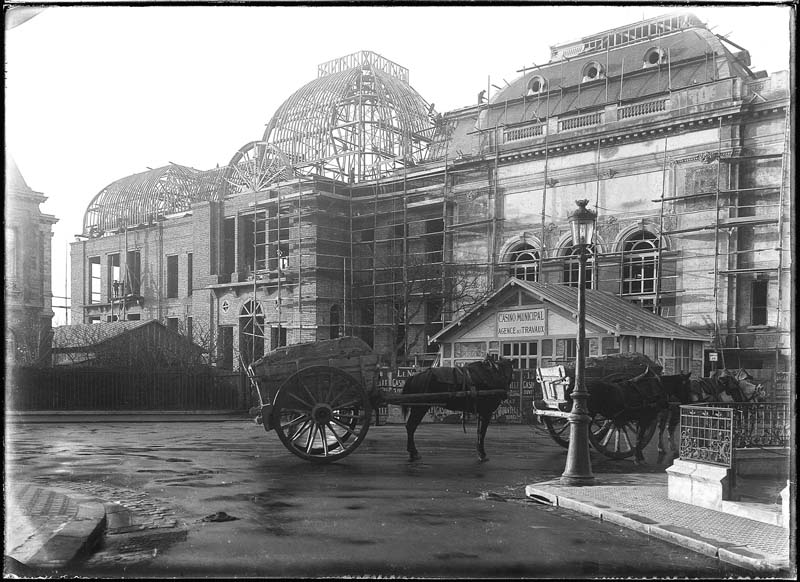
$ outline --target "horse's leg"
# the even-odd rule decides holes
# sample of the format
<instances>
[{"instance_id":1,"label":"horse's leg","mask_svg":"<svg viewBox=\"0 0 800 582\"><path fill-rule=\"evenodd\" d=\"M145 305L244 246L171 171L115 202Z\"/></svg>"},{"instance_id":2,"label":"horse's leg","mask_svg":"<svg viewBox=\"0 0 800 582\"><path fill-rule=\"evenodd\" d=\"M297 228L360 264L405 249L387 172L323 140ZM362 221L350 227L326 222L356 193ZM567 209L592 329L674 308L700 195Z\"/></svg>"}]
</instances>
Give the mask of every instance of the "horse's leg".
<instances>
[{"instance_id":1,"label":"horse's leg","mask_svg":"<svg viewBox=\"0 0 800 582\"><path fill-rule=\"evenodd\" d=\"M668 425L670 449L674 457L678 457L679 453L678 445L675 438L676 430L680 422L680 406L676 404L670 409L669 426Z\"/></svg>"},{"instance_id":2,"label":"horse's leg","mask_svg":"<svg viewBox=\"0 0 800 582\"><path fill-rule=\"evenodd\" d=\"M481 463L489 460L484 447L485 437L491 417L492 412L485 409L480 409L478 417L477 440L477 446L478 458Z\"/></svg>"},{"instance_id":3,"label":"horse's leg","mask_svg":"<svg viewBox=\"0 0 800 582\"><path fill-rule=\"evenodd\" d=\"M663 440L665 430L667 427L667 423L670 418L670 407L660 411L658 415L658 444L657 448L658 452L657 464L661 464L666 453ZM639 442L637 439L637 451ZM671 441L671 433L670 435L670 443Z\"/></svg>"},{"instance_id":4,"label":"horse's leg","mask_svg":"<svg viewBox=\"0 0 800 582\"><path fill-rule=\"evenodd\" d=\"M637 433L637 440L635 448L634 463L637 465L646 465L643 453L644 438L643 438L651 424L657 421L656 416L651 416L648 414L640 418Z\"/></svg>"},{"instance_id":5,"label":"horse's leg","mask_svg":"<svg viewBox=\"0 0 800 582\"><path fill-rule=\"evenodd\" d=\"M421 457L416 448L414 438L414 433L429 408L422 406L412 406L406 421L407 441L407 450L409 454L409 460L412 461L419 460Z\"/></svg>"}]
</instances>

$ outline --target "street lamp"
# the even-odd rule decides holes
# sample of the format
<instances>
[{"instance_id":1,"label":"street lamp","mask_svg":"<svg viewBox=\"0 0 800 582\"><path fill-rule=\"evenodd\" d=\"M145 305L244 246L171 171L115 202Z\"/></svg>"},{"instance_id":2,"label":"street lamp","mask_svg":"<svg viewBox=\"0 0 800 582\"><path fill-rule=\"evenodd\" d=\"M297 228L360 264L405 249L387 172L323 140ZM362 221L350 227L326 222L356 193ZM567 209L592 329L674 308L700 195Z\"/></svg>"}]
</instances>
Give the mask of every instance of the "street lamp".
<instances>
[{"instance_id":1,"label":"street lamp","mask_svg":"<svg viewBox=\"0 0 800 582\"><path fill-rule=\"evenodd\" d=\"M560 479L562 484L573 486L578 485L590 485L594 483L589 452L589 426L591 419L588 409L588 393L586 389L584 376L585 364L584 344L585 340L585 292L587 247L592 243L597 214L585 208L589 200L576 200L578 207L569 217L572 233L573 244L578 246L578 322L575 371L575 385L572 394L573 407L568 418L570 425L570 439L565 470Z\"/></svg>"}]
</instances>

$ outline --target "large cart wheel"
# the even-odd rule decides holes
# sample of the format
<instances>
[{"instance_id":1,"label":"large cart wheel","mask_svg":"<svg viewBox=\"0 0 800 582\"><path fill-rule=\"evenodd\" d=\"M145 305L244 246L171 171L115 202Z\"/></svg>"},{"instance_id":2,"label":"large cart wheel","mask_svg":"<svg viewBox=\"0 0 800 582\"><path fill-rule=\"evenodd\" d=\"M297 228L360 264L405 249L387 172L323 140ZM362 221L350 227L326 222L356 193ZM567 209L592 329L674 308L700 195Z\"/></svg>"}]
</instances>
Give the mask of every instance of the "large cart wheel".
<instances>
[{"instance_id":1,"label":"large cart wheel","mask_svg":"<svg viewBox=\"0 0 800 582\"><path fill-rule=\"evenodd\" d=\"M549 434L555 442L565 448L569 448L570 434L570 424L567 418L551 416L543 416L543 419Z\"/></svg>"},{"instance_id":2,"label":"large cart wheel","mask_svg":"<svg viewBox=\"0 0 800 582\"><path fill-rule=\"evenodd\" d=\"M636 436L638 432L638 421L633 421L623 424L617 424L612 420L604 417L600 414L595 414L590 425L589 439L594 448L609 458L624 459L634 455L636 444ZM656 422L650 424L645 434L641 448L644 449L653 437L656 429Z\"/></svg>"},{"instance_id":3,"label":"large cart wheel","mask_svg":"<svg viewBox=\"0 0 800 582\"><path fill-rule=\"evenodd\" d=\"M366 390L353 376L339 369L325 366L313 366L301 370L289 377L281 386L275 398L272 414L272 425L286 448L294 454L306 460L319 463L327 463L341 459L356 449L367 434L372 413L370 402Z\"/></svg>"}]
</instances>

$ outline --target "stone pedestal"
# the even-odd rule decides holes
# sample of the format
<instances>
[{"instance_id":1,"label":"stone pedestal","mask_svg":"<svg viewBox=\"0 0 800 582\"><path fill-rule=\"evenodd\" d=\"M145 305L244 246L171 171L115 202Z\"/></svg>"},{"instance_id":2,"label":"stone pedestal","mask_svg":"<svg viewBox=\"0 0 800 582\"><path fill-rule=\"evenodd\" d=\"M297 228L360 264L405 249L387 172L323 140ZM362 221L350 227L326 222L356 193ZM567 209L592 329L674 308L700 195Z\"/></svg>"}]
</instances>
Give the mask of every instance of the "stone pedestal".
<instances>
[{"instance_id":1,"label":"stone pedestal","mask_svg":"<svg viewBox=\"0 0 800 582\"><path fill-rule=\"evenodd\" d=\"M787 529L790 528L790 522L791 516L790 514L792 505L790 495L790 484L787 479L787 484L785 488L780 493L782 509L782 526Z\"/></svg>"},{"instance_id":2,"label":"stone pedestal","mask_svg":"<svg viewBox=\"0 0 800 582\"><path fill-rule=\"evenodd\" d=\"M731 498L730 472L729 468L678 459L666 470L668 477L668 497L673 500L719 511L722 511L722 501Z\"/></svg>"}]
</instances>

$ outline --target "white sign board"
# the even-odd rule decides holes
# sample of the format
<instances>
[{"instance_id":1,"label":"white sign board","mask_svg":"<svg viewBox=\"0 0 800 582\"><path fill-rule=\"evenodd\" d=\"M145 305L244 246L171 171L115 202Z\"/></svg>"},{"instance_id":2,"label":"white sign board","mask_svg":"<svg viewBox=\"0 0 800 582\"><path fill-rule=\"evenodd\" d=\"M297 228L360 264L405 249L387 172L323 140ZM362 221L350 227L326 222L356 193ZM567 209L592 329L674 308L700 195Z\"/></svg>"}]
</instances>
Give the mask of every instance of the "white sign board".
<instances>
[{"instance_id":1,"label":"white sign board","mask_svg":"<svg viewBox=\"0 0 800 582\"><path fill-rule=\"evenodd\" d=\"M714 362L718 361L718 354L715 352L710 352L709 355L709 361Z\"/></svg>"},{"instance_id":2,"label":"white sign board","mask_svg":"<svg viewBox=\"0 0 800 582\"><path fill-rule=\"evenodd\" d=\"M546 315L544 307L537 309L531 309L497 312L497 338L513 338L529 336L542 336L546 334Z\"/></svg>"}]
</instances>

